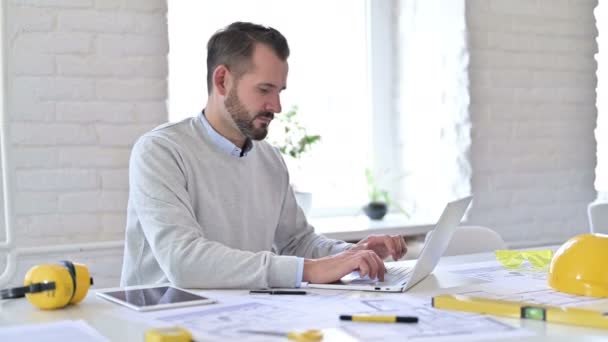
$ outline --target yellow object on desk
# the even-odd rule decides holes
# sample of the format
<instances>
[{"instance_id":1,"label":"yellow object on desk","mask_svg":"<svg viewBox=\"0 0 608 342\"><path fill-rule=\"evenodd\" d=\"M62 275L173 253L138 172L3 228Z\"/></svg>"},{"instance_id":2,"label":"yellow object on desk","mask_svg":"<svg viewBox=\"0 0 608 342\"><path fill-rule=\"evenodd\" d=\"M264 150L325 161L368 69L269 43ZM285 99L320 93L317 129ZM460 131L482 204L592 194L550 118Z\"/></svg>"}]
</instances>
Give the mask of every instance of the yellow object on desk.
<instances>
[{"instance_id":1,"label":"yellow object on desk","mask_svg":"<svg viewBox=\"0 0 608 342\"><path fill-rule=\"evenodd\" d=\"M576 295L596 297L608 297L608 272L606 272L605 264L608 259L608 235L598 234L581 234L570 239L561 246L556 252L549 269L548 283L550 287L558 291Z\"/></svg>"},{"instance_id":2,"label":"yellow object on desk","mask_svg":"<svg viewBox=\"0 0 608 342\"><path fill-rule=\"evenodd\" d=\"M579 308L550 306L528 303L458 295L440 295L432 298L432 306L435 308L486 314L516 318L539 320L557 323L590 327L608 329L608 318L600 311Z\"/></svg>"},{"instance_id":3,"label":"yellow object on desk","mask_svg":"<svg viewBox=\"0 0 608 342\"><path fill-rule=\"evenodd\" d=\"M496 258L502 265L508 268L517 268L521 266L526 259L534 269L545 269L550 263L553 256L553 250L531 250L527 251L507 250L496 250L495 252Z\"/></svg>"},{"instance_id":4,"label":"yellow object on desk","mask_svg":"<svg viewBox=\"0 0 608 342\"><path fill-rule=\"evenodd\" d=\"M406 316L384 315L340 315L339 318L344 321L366 322L381 323L418 323L419 319L415 316Z\"/></svg>"},{"instance_id":5,"label":"yellow object on desk","mask_svg":"<svg viewBox=\"0 0 608 342\"><path fill-rule=\"evenodd\" d=\"M323 333L319 330L312 329L299 332L280 332L276 331L256 330L239 330L240 333L254 334L271 336L284 337L290 340L302 342L312 342L321 341L323 338Z\"/></svg>"},{"instance_id":6,"label":"yellow object on desk","mask_svg":"<svg viewBox=\"0 0 608 342\"><path fill-rule=\"evenodd\" d=\"M183 328L179 327L167 327L161 328L151 329L145 332L145 342L189 342L193 341L193 337L191 333L187 330Z\"/></svg>"}]
</instances>

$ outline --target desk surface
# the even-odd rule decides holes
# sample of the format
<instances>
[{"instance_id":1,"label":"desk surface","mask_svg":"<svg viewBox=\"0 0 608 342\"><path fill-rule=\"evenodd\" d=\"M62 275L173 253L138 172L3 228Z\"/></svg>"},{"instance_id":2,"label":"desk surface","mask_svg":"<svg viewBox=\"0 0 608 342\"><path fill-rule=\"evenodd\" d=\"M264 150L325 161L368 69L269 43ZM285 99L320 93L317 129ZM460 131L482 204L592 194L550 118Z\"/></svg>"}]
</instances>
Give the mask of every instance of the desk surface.
<instances>
[{"instance_id":1,"label":"desk surface","mask_svg":"<svg viewBox=\"0 0 608 342\"><path fill-rule=\"evenodd\" d=\"M20 324L49 322L70 319L84 319L93 327L112 341L143 341L144 331L150 328L145 322L136 320L126 320L123 315L115 314L118 309L129 310L96 297L94 291L90 291L86 299L81 304L55 311L44 311L36 309L23 299L16 300L0 301L0 326L8 326ZM438 290L455 287L464 288L484 283L483 281L471 278L462 277L443 270L446 266L463 263L492 260L494 255L488 253L480 254L449 257L443 258L435 272L410 290L408 294L430 295L435 294ZM592 341L607 340L608 332L596 329L591 329L533 321L523 321L512 319L499 319L509 324L517 326L522 325L538 334L534 336L512 339L514 341L562 341L571 340L575 337L577 341ZM215 293L219 294L248 294L243 290L219 290L217 291L203 291L207 294ZM329 331L324 341L342 340L339 338L334 339L336 331ZM319 293L336 293L329 290L313 290ZM370 293L357 293L363 296ZM382 295L375 292L373 295Z\"/></svg>"},{"instance_id":2,"label":"desk surface","mask_svg":"<svg viewBox=\"0 0 608 342\"><path fill-rule=\"evenodd\" d=\"M411 236L425 234L433 229L435 225L429 224L414 224L405 216L401 214L388 214L381 220L370 220L366 215L319 218L311 218L309 221L317 233L322 234L329 238L347 241L358 241L366 237L371 234L392 234L407 235Z\"/></svg>"}]
</instances>

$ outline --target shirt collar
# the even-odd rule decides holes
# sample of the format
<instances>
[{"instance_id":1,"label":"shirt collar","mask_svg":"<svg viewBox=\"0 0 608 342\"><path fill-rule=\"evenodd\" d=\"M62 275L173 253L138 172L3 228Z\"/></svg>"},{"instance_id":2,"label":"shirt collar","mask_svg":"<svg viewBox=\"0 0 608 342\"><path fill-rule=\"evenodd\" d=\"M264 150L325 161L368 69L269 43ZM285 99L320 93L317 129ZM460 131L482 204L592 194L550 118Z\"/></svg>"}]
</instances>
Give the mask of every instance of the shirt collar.
<instances>
[{"instance_id":1,"label":"shirt collar","mask_svg":"<svg viewBox=\"0 0 608 342\"><path fill-rule=\"evenodd\" d=\"M214 144L222 151L227 154L231 155L235 157L244 157L252 150L253 146L251 139L247 138L245 142L244 148L242 149L234 144L215 130L208 121L203 110L200 115L200 120L203 126Z\"/></svg>"}]
</instances>

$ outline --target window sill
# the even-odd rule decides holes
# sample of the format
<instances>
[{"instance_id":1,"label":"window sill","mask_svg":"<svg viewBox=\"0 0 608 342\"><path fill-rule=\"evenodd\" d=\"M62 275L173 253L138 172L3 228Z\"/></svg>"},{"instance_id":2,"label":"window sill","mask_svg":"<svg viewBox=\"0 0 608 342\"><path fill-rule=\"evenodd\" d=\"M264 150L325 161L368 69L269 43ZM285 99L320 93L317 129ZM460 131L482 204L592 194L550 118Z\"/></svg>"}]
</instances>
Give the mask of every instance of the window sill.
<instances>
[{"instance_id":1,"label":"window sill","mask_svg":"<svg viewBox=\"0 0 608 342\"><path fill-rule=\"evenodd\" d=\"M389 213L381 220L370 220L366 215L311 218L309 221L317 233L323 235L328 238L352 242L358 241L366 237L371 234L399 234L407 237L423 235L434 228L434 224L418 223L412 221L402 214L393 213Z\"/></svg>"}]
</instances>

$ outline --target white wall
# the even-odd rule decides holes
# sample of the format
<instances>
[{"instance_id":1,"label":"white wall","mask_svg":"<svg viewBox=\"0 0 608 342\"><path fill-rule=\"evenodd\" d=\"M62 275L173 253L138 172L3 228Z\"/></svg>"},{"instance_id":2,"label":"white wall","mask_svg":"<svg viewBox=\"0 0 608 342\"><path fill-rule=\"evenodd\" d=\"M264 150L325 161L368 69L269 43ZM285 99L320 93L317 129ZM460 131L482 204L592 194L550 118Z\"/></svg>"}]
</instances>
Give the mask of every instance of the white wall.
<instances>
[{"instance_id":1,"label":"white wall","mask_svg":"<svg viewBox=\"0 0 608 342\"><path fill-rule=\"evenodd\" d=\"M7 25L6 34L8 65L8 114L14 196L15 238L20 247L38 247L61 244L118 240L124 239L125 213L127 198L127 168L131 145L139 135L166 120L167 76L167 45L166 0L8 0L6 11ZM15 281L21 282L26 269L35 262L51 262L71 256L76 261L88 262L100 285L116 285L122 262L122 249L93 253L63 254L21 257Z\"/></svg>"},{"instance_id":2,"label":"white wall","mask_svg":"<svg viewBox=\"0 0 608 342\"><path fill-rule=\"evenodd\" d=\"M596 123L596 62L593 55L597 52L595 20L592 12L598 1L514 0L469 0L467 4L467 22L469 31L471 96L473 193L476 197L469 219L472 223L487 225L495 229L512 245L532 245L541 242L560 242L577 233L588 231L585 206L596 197L593 185L596 160L596 144L593 133Z\"/></svg>"}]
</instances>

